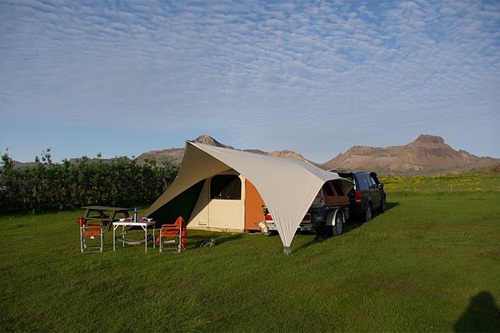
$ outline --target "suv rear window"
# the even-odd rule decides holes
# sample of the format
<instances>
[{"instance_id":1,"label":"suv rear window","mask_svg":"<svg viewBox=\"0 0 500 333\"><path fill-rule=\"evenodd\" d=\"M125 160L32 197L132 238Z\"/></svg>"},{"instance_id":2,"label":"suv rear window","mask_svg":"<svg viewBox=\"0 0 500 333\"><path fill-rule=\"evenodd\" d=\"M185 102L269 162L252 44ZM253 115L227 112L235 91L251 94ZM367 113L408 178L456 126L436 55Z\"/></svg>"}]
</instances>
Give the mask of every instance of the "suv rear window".
<instances>
[{"instance_id":1,"label":"suv rear window","mask_svg":"<svg viewBox=\"0 0 500 333\"><path fill-rule=\"evenodd\" d=\"M356 188L359 190L368 190L369 188L369 183L366 175L362 173L360 174L356 174L357 182L358 187Z\"/></svg>"}]
</instances>

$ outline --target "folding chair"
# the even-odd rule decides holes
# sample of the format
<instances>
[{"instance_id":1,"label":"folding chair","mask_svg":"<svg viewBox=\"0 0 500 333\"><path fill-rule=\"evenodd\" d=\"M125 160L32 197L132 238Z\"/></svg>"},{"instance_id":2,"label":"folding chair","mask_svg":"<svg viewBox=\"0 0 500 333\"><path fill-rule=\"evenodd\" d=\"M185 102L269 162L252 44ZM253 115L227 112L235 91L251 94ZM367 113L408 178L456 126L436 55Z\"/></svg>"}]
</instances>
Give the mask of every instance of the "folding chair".
<instances>
[{"instance_id":1,"label":"folding chair","mask_svg":"<svg viewBox=\"0 0 500 333\"><path fill-rule=\"evenodd\" d=\"M179 216L174 224L164 224L161 226L160 233L159 237L157 239L157 243L159 243L159 251L163 253L164 244L176 244L176 247L169 247L164 249L176 249L179 254L182 250L186 251L186 243L187 229L186 224L183 218ZM170 238L171 239L163 240L166 238Z\"/></svg>"},{"instance_id":2,"label":"folding chair","mask_svg":"<svg viewBox=\"0 0 500 333\"><path fill-rule=\"evenodd\" d=\"M78 222L80 229L80 242L81 252L84 253L85 249L92 250L95 252L103 252L104 248L104 239L103 226L99 223L86 223L84 217L78 218ZM98 241L95 241L96 238L100 239L98 245L93 245ZM88 245L87 242L92 243L92 245Z\"/></svg>"}]
</instances>

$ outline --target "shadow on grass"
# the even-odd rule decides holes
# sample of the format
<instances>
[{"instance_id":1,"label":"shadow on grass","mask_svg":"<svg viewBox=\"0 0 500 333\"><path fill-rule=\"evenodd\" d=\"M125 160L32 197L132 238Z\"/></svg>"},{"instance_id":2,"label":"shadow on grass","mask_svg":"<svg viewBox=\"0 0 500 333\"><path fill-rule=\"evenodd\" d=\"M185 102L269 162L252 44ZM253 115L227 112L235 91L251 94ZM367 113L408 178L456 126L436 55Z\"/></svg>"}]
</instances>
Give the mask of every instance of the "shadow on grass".
<instances>
[{"instance_id":1,"label":"shadow on grass","mask_svg":"<svg viewBox=\"0 0 500 333\"><path fill-rule=\"evenodd\" d=\"M213 240L215 242L215 246L228 242L242 238L244 234L238 233L232 234L230 235L218 233L214 233L209 235L189 235L189 232L187 237L188 241L187 248L194 249L200 247L205 242L209 242Z\"/></svg>"},{"instance_id":2,"label":"shadow on grass","mask_svg":"<svg viewBox=\"0 0 500 333\"><path fill-rule=\"evenodd\" d=\"M330 229L325 227L317 233L316 233L314 238L310 241L296 248L294 251L300 251L318 243L324 242L333 237L340 237L338 236L332 236ZM355 221L349 221L344 224L343 235L363 225L363 222ZM304 234L312 234L309 232L297 232Z\"/></svg>"},{"instance_id":3,"label":"shadow on grass","mask_svg":"<svg viewBox=\"0 0 500 333\"><path fill-rule=\"evenodd\" d=\"M398 206L399 206L399 202L387 202L386 205L386 211L388 211Z\"/></svg>"},{"instance_id":4,"label":"shadow on grass","mask_svg":"<svg viewBox=\"0 0 500 333\"><path fill-rule=\"evenodd\" d=\"M325 228L318 233L317 233L313 240L310 241L297 248L296 251L299 251L313 245L317 243L323 242L334 236L331 235L329 228ZM371 223L369 222L364 222L358 218L353 218L344 223L343 234L348 233L364 225L364 223ZM399 202L387 202L387 206L386 211L388 211L398 206L399 206ZM384 213L374 212L373 219L376 219L376 217Z\"/></svg>"},{"instance_id":5,"label":"shadow on grass","mask_svg":"<svg viewBox=\"0 0 500 333\"><path fill-rule=\"evenodd\" d=\"M366 222L362 221L360 217L353 217L345 224L343 233L347 233L360 227L364 225L364 223L370 223L371 221ZM399 206L399 202L387 202L386 211L386 212L395 208ZM378 217L379 216L385 214L377 211L374 211L373 214L372 221Z\"/></svg>"},{"instance_id":6,"label":"shadow on grass","mask_svg":"<svg viewBox=\"0 0 500 333\"><path fill-rule=\"evenodd\" d=\"M500 310L496 305L494 297L487 291L483 291L471 298L469 305L453 327L454 332L500 332Z\"/></svg>"},{"instance_id":7,"label":"shadow on grass","mask_svg":"<svg viewBox=\"0 0 500 333\"><path fill-rule=\"evenodd\" d=\"M325 241L334 236L332 236L325 233L319 233L315 235L314 239L294 249L292 253L301 251L311 246Z\"/></svg>"}]
</instances>

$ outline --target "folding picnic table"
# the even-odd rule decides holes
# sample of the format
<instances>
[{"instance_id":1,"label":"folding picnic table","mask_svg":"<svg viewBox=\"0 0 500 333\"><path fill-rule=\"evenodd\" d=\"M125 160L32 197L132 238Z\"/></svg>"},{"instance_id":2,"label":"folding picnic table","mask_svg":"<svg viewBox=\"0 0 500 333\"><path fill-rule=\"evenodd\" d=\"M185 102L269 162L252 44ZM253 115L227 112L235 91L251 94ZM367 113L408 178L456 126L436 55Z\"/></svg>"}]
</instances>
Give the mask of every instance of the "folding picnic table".
<instances>
[{"instance_id":1,"label":"folding picnic table","mask_svg":"<svg viewBox=\"0 0 500 333\"><path fill-rule=\"evenodd\" d=\"M85 211L84 216L85 222L90 221L99 221L103 226L107 224L107 231L111 230L112 222L119 220L119 218L129 218L129 212L133 209L117 207L101 206L86 206L82 207Z\"/></svg>"}]
</instances>

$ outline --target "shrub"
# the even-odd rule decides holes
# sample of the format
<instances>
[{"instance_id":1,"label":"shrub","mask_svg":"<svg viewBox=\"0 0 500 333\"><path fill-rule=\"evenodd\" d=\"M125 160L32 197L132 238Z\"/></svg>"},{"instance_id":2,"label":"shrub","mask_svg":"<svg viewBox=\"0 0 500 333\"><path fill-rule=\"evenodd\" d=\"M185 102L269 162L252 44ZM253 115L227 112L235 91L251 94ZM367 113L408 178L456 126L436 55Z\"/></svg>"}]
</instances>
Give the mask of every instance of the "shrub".
<instances>
[{"instance_id":1,"label":"shrub","mask_svg":"<svg viewBox=\"0 0 500 333\"><path fill-rule=\"evenodd\" d=\"M166 160L159 162L153 159L147 160L143 163L139 163L134 159L122 157L104 161L98 153L96 160L85 157L72 161L64 160L59 164L52 161L49 148L41 157L37 157L33 166L16 166L6 151L1 157L0 180L0 213L13 212L48 211L78 208L82 206L95 204L128 207L149 204L155 200L169 185L175 179L179 167Z\"/></svg>"}]
</instances>

